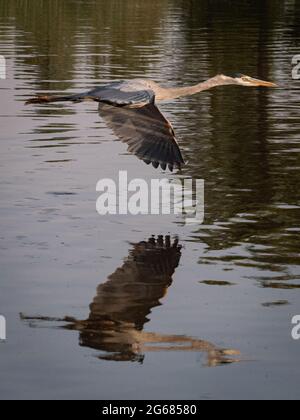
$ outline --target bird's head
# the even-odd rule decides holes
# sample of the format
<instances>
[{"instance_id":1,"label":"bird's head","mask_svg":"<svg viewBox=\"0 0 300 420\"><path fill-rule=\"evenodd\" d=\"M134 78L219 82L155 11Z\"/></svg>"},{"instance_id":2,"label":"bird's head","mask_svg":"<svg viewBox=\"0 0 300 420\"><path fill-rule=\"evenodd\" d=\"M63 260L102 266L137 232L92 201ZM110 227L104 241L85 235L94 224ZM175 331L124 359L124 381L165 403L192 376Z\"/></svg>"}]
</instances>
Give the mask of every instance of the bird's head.
<instances>
[{"instance_id":1,"label":"bird's head","mask_svg":"<svg viewBox=\"0 0 300 420\"><path fill-rule=\"evenodd\" d=\"M278 86L274 83L254 78L251 77L243 74L233 74L235 75L227 76L222 76L228 83L229 84L234 84L242 86L251 87L266 87L273 88L271 87L276 87Z\"/></svg>"}]
</instances>

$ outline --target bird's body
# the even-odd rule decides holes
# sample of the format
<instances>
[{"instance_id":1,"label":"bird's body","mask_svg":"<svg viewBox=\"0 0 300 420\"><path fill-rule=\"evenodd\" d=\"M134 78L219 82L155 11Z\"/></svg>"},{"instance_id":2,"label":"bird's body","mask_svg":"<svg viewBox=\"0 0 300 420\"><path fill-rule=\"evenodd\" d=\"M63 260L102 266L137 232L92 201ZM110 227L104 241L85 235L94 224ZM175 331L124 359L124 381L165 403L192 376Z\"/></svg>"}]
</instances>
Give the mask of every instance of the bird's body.
<instances>
[{"instance_id":1,"label":"bird's body","mask_svg":"<svg viewBox=\"0 0 300 420\"><path fill-rule=\"evenodd\" d=\"M103 85L84 93L66 96L39 96L28 101L26 103L37 104L68 101L76 103L87 101L94 101L99 103L99 113L106 123L114 132L119 139L128 145L128 150L146 163L151 164L156 168L160 165L164 171L168 167L172 172L174 168L181 169L184 162L180 149L176 140L174 131L170 123L159 110L155 104L167 100L171 100L185 96L189 96L218 86L231 85L276 87L273 83L267 82L241 75L237 75L233 77L219 75L206 81L193 86L178 88L164 88L154 81L145 79L137 79L118 81Z\"/></svg>"}]
</instances>

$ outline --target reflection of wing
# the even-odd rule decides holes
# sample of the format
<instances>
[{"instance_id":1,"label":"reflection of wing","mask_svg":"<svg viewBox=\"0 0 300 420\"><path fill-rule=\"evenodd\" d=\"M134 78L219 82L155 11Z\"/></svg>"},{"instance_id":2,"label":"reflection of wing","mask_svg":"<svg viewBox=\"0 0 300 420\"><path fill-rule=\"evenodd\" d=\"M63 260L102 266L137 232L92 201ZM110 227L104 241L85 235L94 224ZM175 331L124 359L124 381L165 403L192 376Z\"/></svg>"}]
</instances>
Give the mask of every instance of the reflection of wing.
<instances>
[{"instance_id":1,"label":"reflection of wing","mask_svg":"<svg viewBox=\"0 0 300 420\"><path fill-rule=\"evenodd\" d=\"M198 351L207 353L209 367L227 363L232 363L239 360L230 357L237 355L237 351L220 349L211 343L186 336L160 334L148 332L143 330L149 314L153 308L157 307L172 282L172 277L179 264L181 256L181 247L176 239L172 244L170 236L164 237L160 236L156 239L152 238L145 242L134 244L124 264L108 277L107 281L98 286L96 295L90 306L90 313L88 318L84 320L79 320L69 317L58 319L43 317L28 317L22 316L22 319L30 321L62 321L67 324L63 328L79 331L80 337L80 345L102 351L99 359L119 361L143 361L143 353L153 351Z\"/></svg>"},{"instance_id":2,"label":"reflection of wing","mask_svg":"<svg viewBox=\"0 0 300 420\"><path fill-rule=\"evenodd\" d=\"M173 244L169 238L158 237L158 239L152 238L147 241L135 244L124 264L111 275L106 282L98 286L97 293L90 307L90 313L88 319L81 324L80 331L80 345L104 351L111 354L108 358L116 360L139 360L135 347L140 340L140 335L144 325L148 320L147 316L153 308L160 305L160 300L165 294L172 281L172 276L179 263L181 255L181 247L176 239Z\"/></svg>"},{"instance_id":3,"label":"reflection of wing","mask_svg":"<svg viewBox=\"0 0 300 420\"><path fill-rule=\"evenodd\" d=\"M107 104L99 103L99 114L105 121L119 139L128 145L128 151L134 154L140 159L148 164L152 163L156 169L160 164L163 170L168 166L171 171L175 168L180 169L184 162L171 125L165 117L161 113L154 103L149 103L144 106L134 107L123 107L111 106Z\"/></svg>"},{"instance_id":4,"label":"reflection of wing","mask_svg":"<svg viewBox=\"0 0 300 420\"><path fill-rule=\"evenodd\" d=\"M118 323L124 322L130 323L136 328L141 330L147 321L147 316L155 306L160 305L159 301L165 294L172 281L172 276L179 263L181 255L181 248L178 244L178 240L171 244L170 238L159 237L158 239L152 238L147 242L142 242L135 245L122 267L118 268L113 274L109 276L108 281L98 287L96 296L90 307L90 314L89 319L103 319Z\"/></svg>"}]
</instances>

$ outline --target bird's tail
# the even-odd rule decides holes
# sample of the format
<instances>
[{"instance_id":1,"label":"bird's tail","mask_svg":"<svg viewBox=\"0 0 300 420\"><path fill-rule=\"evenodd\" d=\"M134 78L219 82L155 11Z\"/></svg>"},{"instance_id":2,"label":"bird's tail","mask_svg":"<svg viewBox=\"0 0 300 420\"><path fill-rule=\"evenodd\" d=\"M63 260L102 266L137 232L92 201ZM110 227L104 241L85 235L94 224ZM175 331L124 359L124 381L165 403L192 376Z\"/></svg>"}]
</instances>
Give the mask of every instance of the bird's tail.
<instances>
[{"instance_id":1,"label":"bird's tail","mask_svg":"<svg viewBox=\"0 0 300 420\"><path fill-rule=\"evenodd\" d=\"M81 96L80 95L60 96L53 96L45 95L43 96L37 96L26 101L24 105L33 104L41 104L57 102L63 102L67 101L78 102L82 100Z\"/></svg>"}]
</instances>

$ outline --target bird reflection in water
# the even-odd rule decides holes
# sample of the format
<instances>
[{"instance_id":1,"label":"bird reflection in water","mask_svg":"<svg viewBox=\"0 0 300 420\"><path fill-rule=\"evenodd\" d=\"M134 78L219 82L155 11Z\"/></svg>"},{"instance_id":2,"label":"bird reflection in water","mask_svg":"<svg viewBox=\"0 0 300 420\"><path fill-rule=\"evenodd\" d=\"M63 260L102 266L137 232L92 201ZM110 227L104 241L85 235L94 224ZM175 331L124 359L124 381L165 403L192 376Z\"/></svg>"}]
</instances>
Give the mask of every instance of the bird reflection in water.
<instances>
[{"instance_id":1,"label":"bird reflection in water","mask_svg":"<svg viewBox=\"0 0 300 420\"><path fill-rule=\"evenodd\" d=\"M208 342L185 336L175 335L167 335L142 331L149 320L148 316L154 308L161 305L160 301L166 294L169 287L172 283L172 277L179 264L181 256L181 247L176 238L173 242L170 237L159 236L158 238L152 237L146 242L141 242L134 245L123 265L110 275L105 283L99 285L96 296L91 304L89 317L85 320L79 320L69 317L58 319L43 317L26 317L22 315L23 319L29 321L49 321L66 322L63 328L80 332L80 345L101 351L100 359L119 361L134 361L143 362L146 352L155 351L182 351L203 352L207 354L207 366L214 366L237 362L238 351L218 348L214 345Z\"/></svg>"}]
</instances>

